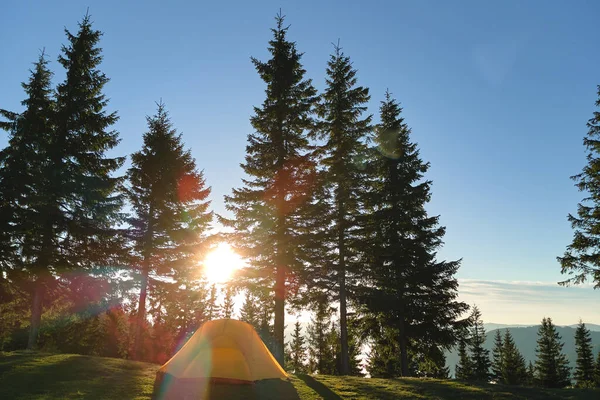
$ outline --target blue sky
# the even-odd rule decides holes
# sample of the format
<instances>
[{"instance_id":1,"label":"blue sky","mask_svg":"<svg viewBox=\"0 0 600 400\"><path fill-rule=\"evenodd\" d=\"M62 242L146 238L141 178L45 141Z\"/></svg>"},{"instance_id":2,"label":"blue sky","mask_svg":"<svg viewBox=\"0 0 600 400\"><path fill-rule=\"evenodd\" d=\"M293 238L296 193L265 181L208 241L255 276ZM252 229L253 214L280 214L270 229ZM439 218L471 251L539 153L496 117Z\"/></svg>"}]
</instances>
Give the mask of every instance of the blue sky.
<instances>
[{"instance_id":1,"label":"blue sky","mask_svg":"<svg viewBox=\"0 0 600 400\"><path fill-rule=\"evenodd\" d=\"M112 79L106 88L111 110L118 110L122 143L115 152L123 156L139 149L147 115L155 112L155 102L162 99L213 189L213 210L224 212L222 197L241 182L241 169L252 107L262 102L265 88L250 63L250 55L264 60L274 16L281 6L290 26L289 35L304 54L304 65L318 89L324 88L324 71L333 43L338 40L357 68L359 83L371 89L370 112L375 114L386 87L399 99L423 157L432 164L428 177L434 181L430 213L441 214L441 223L447 227L446 244L439 256L449 259L464 258L459 277L467 286L480 282L544 283L556 299L576 293L577 304L598 300L599 293L585 287L584 301L577 297L584 288L568 289L553 286L562 277L555 257L563 253L572 233L565 216L574 210L581 197L568 177L579 172L585 161L582 140L596 100L596 86L600 81L597 23L600 5L592 1L512 1L490 2L398 1L209 2L153 1L137 2L106 1L89 4L94 26L105 33L101 43L105 60L101 68ZM63 27L75 30L88 5L80 1L43 2L4 0L0 31L0 107L19 111L23 94L20 85L43 46L50 57L57 82L65 77L55 60L65 39ZM543 311L532 301L528 319L539 320ZM491 304L483 313L496 322L504 322ZM469 302L488 303L485 290L474 298L464 290ZM504 296L518 296L519 290ZM0 146L7 139L0 135Z\"/></svg>"}]
</instances>

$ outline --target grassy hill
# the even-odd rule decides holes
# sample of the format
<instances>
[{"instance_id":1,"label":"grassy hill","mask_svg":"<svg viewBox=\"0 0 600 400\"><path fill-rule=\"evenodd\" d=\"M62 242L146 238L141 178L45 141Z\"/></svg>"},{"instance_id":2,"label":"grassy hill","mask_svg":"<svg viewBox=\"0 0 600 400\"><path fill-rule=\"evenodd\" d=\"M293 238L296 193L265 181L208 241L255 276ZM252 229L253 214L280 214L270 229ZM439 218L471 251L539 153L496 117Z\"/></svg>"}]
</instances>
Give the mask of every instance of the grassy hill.
<instances>
[{"instance_id":1,"label":"grassy hill","mask_svg":"<svg viewBox=\"0 0 600 400\"><path fill-rule=\"evenodd\" d=\"M522 327L510 327L509 329L517 346L527 362L531 361L535 363L536 355L535 351L537 344L539 324L538 326ZM575 342L574 338L575 328L570 326L557 326L556 329L561 336L564 345L563 350L570 362L571 367L575 368L576 357ZM600 349L600 331L597 331L597 325L591 324L588 327L591 331L591 335L594 357L595 358ZM458 355L456 349L446 354L446 364L450 369L453 374L458 361ZM491 330L487 332L484 347L491 351L494 345L494 337L497 330ZM506 328L502 328L500 333L504 334Z\"/></svg>"},{"instance_id":2,"label":"grassy hill","mask_svg":"<svg viewBox=\"0 0 600 400\"><path fill-rule=\"evenodd\" d=\"M0 399L30 399L34 400L77 399L150 399L152 395L154 378L158 365L116 359L63 354L49 354L22 352L0 353ZM290 377L289 381L262 382L251 387L243 386L213 385L205 399L260 399L279 400L398 399L463 399L468 400L482 399L533 399L600 399L600 391L567 389L554 391L528 388L514 388L495 385L469 385L453 381L406 379L385 380L350 377L316 376L301 375Z\"/></svg>"}]
</instances>

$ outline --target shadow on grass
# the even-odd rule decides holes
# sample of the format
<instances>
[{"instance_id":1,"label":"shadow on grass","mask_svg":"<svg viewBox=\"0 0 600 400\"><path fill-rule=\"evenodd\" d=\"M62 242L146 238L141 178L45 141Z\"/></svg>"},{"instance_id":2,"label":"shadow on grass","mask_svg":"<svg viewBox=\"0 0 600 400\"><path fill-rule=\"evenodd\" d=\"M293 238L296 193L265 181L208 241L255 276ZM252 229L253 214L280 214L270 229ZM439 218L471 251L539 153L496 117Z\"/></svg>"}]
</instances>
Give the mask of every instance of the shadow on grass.
<instances>
[{"instance_id":1,"label":"shadow on grass","mask_svg":"<svg viewBox=\"0 0 600 400\"><path fill-rule=\"evenodd\" d=\"M301 400L294 386L288 381L277 379L262 380L250 385L238 384L231 384L216 382L211 382L205 379L174 379L164 378L155 387L152 399L161 400L170 400L188 398L208 400L224 399L233 400Z\"/></svg>"},{"instance_id":2,"label":"shadow on grass","mask_svg":"<svg viewBox=\"0 0 600 400\"><path fill-rule=\"evenodd\" d=\"M304 382L308 387L312 389L318 394L323 397L324 400L341 400L342 398L334 392L330 390L327 386L311 377L310 375L306 375L300 374L302 375L297 375L297 378Z\"/></svg>"},{"instance_id":3,"label":"shadow on grass","mask_svg":"<svg viewBox=\"0 0 600 400\"><path fill-rule=\"evenodd\" d=\"M4 371L0 378L0 398L25 399L40 397L47 399L79 398L92 399L106 399L131 398L145 395L149 397L152 391L150 376L152 372L145 364L133 364L124 360L76 355L54 355L30 353L26 353L15 357L11 357L10 361L2 366ZM6 362L2 358L0 362Z\"/></svg>"}]
</instances>

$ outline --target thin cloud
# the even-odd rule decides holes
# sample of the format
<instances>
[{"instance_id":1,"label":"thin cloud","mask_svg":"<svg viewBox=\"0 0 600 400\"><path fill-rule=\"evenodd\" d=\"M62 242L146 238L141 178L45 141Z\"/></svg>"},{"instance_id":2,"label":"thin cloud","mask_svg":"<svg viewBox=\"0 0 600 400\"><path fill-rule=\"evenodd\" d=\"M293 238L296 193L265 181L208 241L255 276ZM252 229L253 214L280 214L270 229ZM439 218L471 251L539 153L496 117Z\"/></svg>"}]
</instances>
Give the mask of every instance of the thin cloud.
<instances>
[{"instance_id":1,"label":"thin cloud","mask_svg":"<svg viewBox=\"0 0 600 400\"><path fill-rule=\"evenodd\" d=\"M459 279L459 297L464 301L472 305L477 305L483 313L484 321L505 324L538 324L543 317L551 317L556 324L563 325L575 324L581 319L590 323L600 323L600 314L597 310L597 304L600 297L600 291L594 290L591 284L567 287L563 287L553 282L540 282L489 280Z\"/></svg>"}]
</instances>

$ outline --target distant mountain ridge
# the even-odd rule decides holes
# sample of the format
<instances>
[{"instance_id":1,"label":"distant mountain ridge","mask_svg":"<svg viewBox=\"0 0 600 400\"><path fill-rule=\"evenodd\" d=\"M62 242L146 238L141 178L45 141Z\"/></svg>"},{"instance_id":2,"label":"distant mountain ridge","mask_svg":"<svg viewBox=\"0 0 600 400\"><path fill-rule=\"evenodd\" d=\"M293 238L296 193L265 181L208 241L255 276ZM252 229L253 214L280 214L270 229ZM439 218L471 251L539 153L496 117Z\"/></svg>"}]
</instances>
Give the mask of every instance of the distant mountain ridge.
<instances>
[{"instance_id":1,"label":"distant mountain ridge","mask_svg":"<svg viewBox=\"0 0 600 400\"><path fill-rule=\"evenodd\" d=\"M494 337L498 329L503 335L507 328L513 337L515 343L527 362L531 361L535 363L538 333L539 325L531 326L520 326L488 323L483 325L486 329L486 339L484 347L490 351L490 356L494 343ZM577 324L566 326L556 326L556 330L561 335L561 340L564 344L563 351L567 357L572 368L575 368L576 357L575 342L574 335ZM586 324L586 326L591 332L594 359L600 351L600 325L594 324ZM446 353L446 365L450 368L451 374L454 374L455 366L458 361L458 357L457 350L455 349ZM497 327L494 329L487 329L490 327Z\"/></svg>"}]
</instances>

